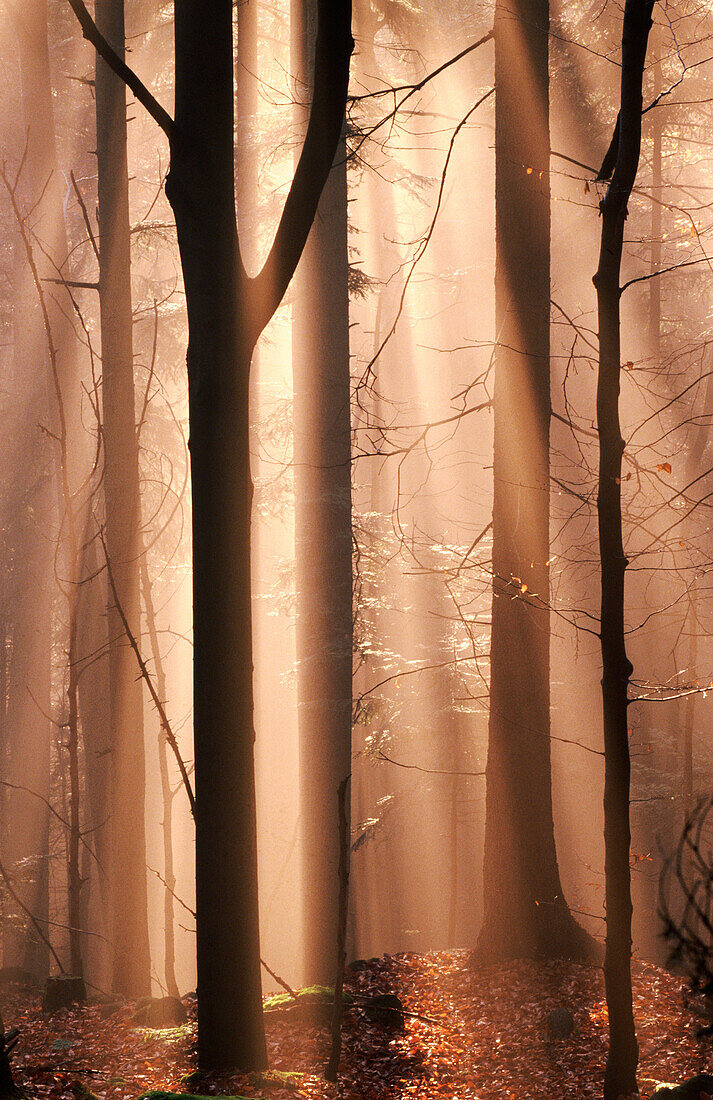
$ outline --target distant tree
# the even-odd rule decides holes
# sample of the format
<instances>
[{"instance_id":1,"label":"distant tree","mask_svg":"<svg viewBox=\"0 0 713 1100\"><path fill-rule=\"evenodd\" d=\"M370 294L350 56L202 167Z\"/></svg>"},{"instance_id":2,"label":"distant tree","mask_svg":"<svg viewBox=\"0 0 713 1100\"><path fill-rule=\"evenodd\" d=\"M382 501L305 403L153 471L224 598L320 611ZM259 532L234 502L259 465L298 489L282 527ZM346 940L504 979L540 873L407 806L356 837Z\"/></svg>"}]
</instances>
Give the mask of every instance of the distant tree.
<instances>
[{"instance_id":1,"label":"distant tree","mask_svg":"<svg viewBox=\"0 0 713 1100\"><path fill-rule=\"evenodd\" d=\"M241 256L236 223L234 165L233 13L231 0L216 0L209 8L200 0L177 0L175 8L176 73L174 122L98 32L81 0L69 0L86 34L169 136L172 157L166 192L175 214L186 295L189 328L188 367L193 517L194 699L198 1003L198 1056L201 1069L262 1068L267 1062L261 1000L254 761L250 544L252 488L249 448L249 373L255 344L285 293L305 244L342 130L352 45L350 0L319 0L313 103L303 149L267 261L257 277L248 278Z\"/></svg>"},{"instance_id":2,"label":"distant tree","mask_svg":"<svg viewBox=\"0 0 713 1100\"><path fill-rule=\"evenodd\" d=\"M496 288L496 339L493 404L494 411L492 609L490 660L490 699L484 864L484 920L478 944L479 957L583 955L591 950L591 941L570 915L561 885L555 848L551 785L550 730L549 520L550 512L550 248L548 0L497 2L495 18Z\"/></svg>"},{"instance_id":3,"label":"distant tree","mask_svg":"<svg viewBox=\"0 0 713 1100\"><path fill-rule=\"evenodd\" d=\"M98 187L99 267L102 373L102 439L103 443L106 544L123 613L135 637L140 635L139 559L141 555L138 442L135 418L133 332L127 145L126 90L118 76L98 56L95 79ZM136 674L135 659L126 637L118 610L110 597L108 605L111 762L112 766L111 875L113 966L113 989L124 997L148 996L151 984L147 904L145 824L145 768L142 681ZM98 27L121 58L125 49L124 0L96 0L95 15Z\"/></svg>"},{"instance_id":4,"label":"distant tree","mask_svg":"<svg viewBox=\"0 0 713 1100\"><path fill-rule=\"evenodd\" d=\"M52 625L52 562L61 593L64 616L62 647L68 657L63 671L62 760L68 764L67 832L68 916L71 971L82 973L80 934L82 884L79 863L79 787L76 638L77 514L82 485L77 347L69 316L72 306L62 284L68 256L64 190L59 169L50 58L48 11L46 0L31 6L9 4L18 43L26 144L14 183L3 170L3 181L12 205L18 233L22 276L18 284L16 348L19 377L26 371L32 380L23 390L31 395L30 422L34 433L39 413L41 428L29 466L37 474L36 460L45 461L34 486L19 504L23 517L16 552L17 578L26 572L27 593L18 609L7 721L19 743L9 776L19 788L13 795L13 832L21 849L33 838L21 858L35 862L36 872L27 909L43 922L49 917L49 824L44 806L49 796L50 744L44 719L50 711ZM29 946L25 962L43 972L49 968L47 943ZM53 442L46 450L41 441L45 434Z\"/></svg>"},{"instance_id":5,"label":"distant tree","mask_svg":"<svg viewBox=\"0 0 713 1100\"><path fill-rule=\"evenodd\" d=\"M604 1100L613 1100L639 1092L636 1081L638 1050L633 1015L631 973L630 766L628 715L628 686L633 669L626 652L624 614L624 581L627 562L623 546L621 492L622 458L625 444L620 432L619 405L621 362L620 325L620 275L627 207L637 174L641 144L642 82L654 0L627 0L624 11L622 46L621 106L614 135L598 177L611 182L600 205L602 224L599 263L594 279L598 305L599 363L597 394L597 427L600 447L597 507L601 569L601 615L600 632L603 672L602 686L605 764L604 798L606 945L604 968L610 1039L604 1086Z\"/></svg>"}]
</instances>

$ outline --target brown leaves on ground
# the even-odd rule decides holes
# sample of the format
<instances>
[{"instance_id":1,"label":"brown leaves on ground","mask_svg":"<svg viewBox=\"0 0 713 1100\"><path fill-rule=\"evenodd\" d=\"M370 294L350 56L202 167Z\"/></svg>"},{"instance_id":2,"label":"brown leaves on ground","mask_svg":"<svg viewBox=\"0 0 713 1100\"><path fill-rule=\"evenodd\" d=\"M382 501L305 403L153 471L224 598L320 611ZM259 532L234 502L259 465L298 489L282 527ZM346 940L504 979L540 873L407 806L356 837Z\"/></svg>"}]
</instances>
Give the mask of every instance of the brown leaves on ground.
<instances>
[{"instance_id":1,"label":"brown leaves on ground","mask_svg":"<svg viewBox=\"0 0 713 1100\"><path fill-rule=\"evenodd\" d=\"M510 962L501 966L470 970L466 952L386 956L351 974L346 988L357 996L391 992L399 995L409 1015L401 1033L369 1020L360 1008L350 1008L345 1017L343 1054L339 1084L329 1085L321 1077L329 1054L329 1029L275 1013L266 1018L271 1069L296 1073L289 1082L211 1075L182 1084L180 1079L195 1070L195 1004L188 1000L191 1021L186 1027L158 1031L136 1028L131 1004L102 1020L100 1005L90 1005L43 1016L38 999L19 993L6 993L2 1005L7 1025L22 1028L21 1044L13 1060L16 1081L38 1100L77 1100L85 1086L103 1100L123 1100L150 1089L232 1094L286 1100L304 1096L313 1100L436 1100L440 1097L464 1100L585 1100L601 1096L607 1041L607 1023L602 974L598 968L565 963ZM635 1009L640 1048L639 1082L643 1099L650 1096L657 1081L679 1082L713 1066L712 1042L695 1040L692 1033L702 1022L687 1005L690 999L681 980L650 964L635 965ZM567 1039L551 1040L546 1025L547 1014L558 1005L568 1007L574 1018L574 1033Z\"/></svg>"}]
</instances>

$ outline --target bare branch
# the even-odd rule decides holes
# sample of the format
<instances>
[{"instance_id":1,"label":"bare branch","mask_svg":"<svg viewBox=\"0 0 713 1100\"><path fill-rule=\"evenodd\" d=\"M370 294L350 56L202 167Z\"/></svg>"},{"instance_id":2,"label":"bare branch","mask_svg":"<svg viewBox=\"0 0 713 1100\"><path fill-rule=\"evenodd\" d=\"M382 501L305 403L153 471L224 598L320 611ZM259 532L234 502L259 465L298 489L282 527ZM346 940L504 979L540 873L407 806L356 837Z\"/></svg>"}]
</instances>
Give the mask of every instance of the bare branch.
<instances>
[{"instance_id":1,"label":"bare branch","mask_svg":"<svg viewBox=\"0 0 713 1100\"><path fill-rule=\"evenodd\" d=\"M68 0L71 7L81 27L84 38L90 42L105 62L126 85L172 142L176 130L174 121L136 74L118 54L99 30L82 0Z\"/></svg>"}]
</instances>

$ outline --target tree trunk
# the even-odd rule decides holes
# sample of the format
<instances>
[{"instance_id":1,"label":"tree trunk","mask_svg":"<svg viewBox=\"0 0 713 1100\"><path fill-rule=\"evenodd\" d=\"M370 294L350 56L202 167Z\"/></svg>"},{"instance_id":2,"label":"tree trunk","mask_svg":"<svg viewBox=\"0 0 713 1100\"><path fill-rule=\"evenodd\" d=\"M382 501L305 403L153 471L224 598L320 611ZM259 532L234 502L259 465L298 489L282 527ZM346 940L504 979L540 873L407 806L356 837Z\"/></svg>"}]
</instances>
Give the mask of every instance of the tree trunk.
<instances>
[{"instance_id":1,"label":"tree trunk","mask_svg":"<svg viewBox=\"0 0 713 1100\"><path fill-rule=\"evenodd\" d=\"M51 595L52 546L46 531L54 529L55 502L51 500L50 481L60 498L62 550L57 556L67 609L68 651L68 745L72 756L72 657L73 593L75 573L71 485L76 485L82 460L78 429L80 401L75 359L76 343L69 315L71 308L59 289L50 294L47 281L65 268L67 249L61 180L58 169L46 1L13 9L18 39L27 145L21 184L12 198L27 259L21 285L21 300L31 319L22 322L22 370L32 363L41 366L35 383L38 402L31 414L34 423L38 415L58 441L52 477L43 469L36 483L35 537L44 545L28 548L34 574L21 615L29 620L19 628L19 637L29 638L36 657L24 668L24 682L16 685L22 696L16 713L8 717L15 736L21 738L22 778L14 778L35 795L16 793L25 803L23 812L16 803L17 820L29 828L32 840L20 833L16 842L27 847L23 857L37 858L42 866L35 882L35 896L27 899L30 911L41 920L48 916L48 818L41 800L49 798L49 730L41 716L50 713ZM37 944L26 953L44 972L50 967L46 944ZM76 916L80 883L77 875L69 875L69 907ZM35 245L24 220L24 209L32 209L33 224L41 229L42 239ZM71 849L78 836L78 803L71 807L73 823L68 840ZM78 958L76 935L70 932L75 962ZM37 441L37 454L42 457L43 445ZM25 392L32 392L32 382Z\"/></svg>"},{"instance_id":2,"label":"tree trunk","mask_svg":"<svg viewBox=\"0 0 713 1100\"><path fill-rule=\"evenodd\" d=\"M334 983L336 965L335 938L338 921L339 830L337 792L350 772L352 692L352 569L350 388L346 149L343 134L296 277L292 338L294 402L295 551L297 611L296 634L301 816L304 979L307 983ZM292 67L300 126L304 128L311 89L316 11L314 0L292 0Z\"/></svg>"},{"instance_id":3,"label":"tree trunk","mask_svg":"<svg viewBox=\"0 0 713 1100\"><path fill-rule=\"evenodd\" d=\"M140 637L139 540L139 484L138 445L135 421L127 151L126 98L124 85L101 59L96 60L96 97L102 360L102 396L106 545L122 610L135 638ZM142 686L117 608L110 598L108 609L112 770L111 875L113 963L113 989L123 996L138 997L150 994L150 956L148 932L145 836L145 769ZM120 56L125 55L124 0L96 0L96 23Z\"/></svg>"},{"instance_id":4,"label":"tree trunk","mask_svg":"<svg viewBox=\"0 0 713 1100\"><path fill-rule=\"evenodd\" d=\"M158 737L158 751L163 813L162 827L164 859L164 972L167 992L171 996L179 997L175 971L174 895L176 884L174 865L172 814L174 793L171 788L167 749L167 737L164 729L160 725ZM141 560L141 579L144 601L144 606L156 679L156 689L161 702L167 700L166 677L158 637L152 589L145 552Z\"/></svg>"},{"instance_id":5,"label":"tree trunk","mask_svg":"<svg viewBox=\"0 0 713 1100\"><path fill-rule=\"evenodd\" d=\"M92 862L90 881L84 884L90 895L83 909L94 913L94 930L101 932L102 938L88 937L91 964L89 972L95 985L106 990L111 985L111 968L113 961L110 957L111 912L107 871L110 860L110 827L111 767L109 666L107 620L107 587L98 550L98 537L85 543L77 615L77 627L78 697L84 765L85 801L85 827L90 828L85 840L91 844L95 858Z\"/></svg>"},{"instance_id":6,"label":"tree trunk","mask_svg":"<svg viewBox=\"0 0 713 1100\"><path fill-rule=\"evenodd\" d=\"M350 0L320 0L313 103L302 153L267 261L257 277L248 280L239 251L234 200L233 29L231 0L216 0L208 9L202 0L177 0L175 8L176 69L174 122L100 35L81 0L69 0L86 35L136 93L171 140L171 166L166 187L176 220L189 322L188 370L193 516L194 684L196 867L199 1065L203 1069L258 1069L266 1064L260 981L252 678L250 555L250 516L253 491L250 477L248 391L251 358L257 339L279 305L301 255L336 149L344 118L352 40Z\"/></svg>"},{"instance_id":7,"label":"tree trunk","mask_svg":"<svg viewBox=\"0 0 713 1100\"><path fill-rule=\"evenodd\" d=\"M202 1069L262 1069L267 1063L262 1017L258 909L256 816L254 783L250 565L250 515L252 496L249 456L248 375L255 339L240 308L245 279L238 247L234 203L232 6L229 0L217 0L208 11L195 0L176 4L176 128L167 192L175 213L186 289L189 323L188 372L193 514L194 682L197 955L198 979L198 1059Z\"/></svg>"},{"instance_id":8,"label":"tree trunk","mask_svg":"<svg viewBox=\"0 0 713 1100\"><path fill-rule=\"evenodd\" d=\"M652 200L651 213L651 273L661 270L662 252L662 142L663 128L661 107L652 110L652 170L651 193ZM654 369L659 369L661 357L661 278L656 277L649 279L649 343ZM663 86L660 60L655 68L654 95L659 94Z\"/></svg>"},{"instance_id":9,"label":"tree trunk","mask_svg":"<svg viewBox=\"0 0 713 1100\"><path fill-rule=\"evenodd\" d=\"M598 299L599 365L597 396L597 426L600 444L598 497L597 501L601 571L601 644L603 671L602 684L605 759L604 817L605 823L605 880L606 928L605 979L610 1041L604 1084L604 1100L614 1100L637 1092L636 1073L638 1050L633 1015L631 977L631 939L630 822L629 818L630 764L628 733L628 686L632 668L626 653L624 615L624 580L627 563L623 547L621 507L621 477L624 442L621 436L618 407L620 386L620 271L627 206L638 168L641 140L642 79L654 0L626 0L623 25L621 103L619 121L601 175L614 174L601 205L602 225L599 265L594 280Z\"/></svg>"},{"instance_id":10,"label":"tree trunk","mask_svg":"<svg viewBox=\"0 0 713 1100\"><path fill-rule=\"evenodd\" d=\"M493 582L489 741L487 769L484 868L484 921L478 944L478 957L583 955L589 952L590 940L571 917L561 887L555 847L551 789L549 615L550 250L548 0L518 0L514 5L498 0L495 21L496 151L496 334L494 418Z\"/></svg>"}]
</instances>

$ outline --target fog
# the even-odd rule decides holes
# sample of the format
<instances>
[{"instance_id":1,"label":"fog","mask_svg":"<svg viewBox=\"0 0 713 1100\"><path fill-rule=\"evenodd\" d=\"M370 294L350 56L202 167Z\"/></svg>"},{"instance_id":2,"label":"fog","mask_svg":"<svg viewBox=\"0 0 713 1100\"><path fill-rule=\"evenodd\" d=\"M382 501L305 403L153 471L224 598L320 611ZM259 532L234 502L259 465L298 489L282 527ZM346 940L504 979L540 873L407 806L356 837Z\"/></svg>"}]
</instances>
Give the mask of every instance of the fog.
<instances>
[{"instance_id":1,"label":"fog","mask_svg":"<svg viewBox=\"0 0 713 1100\"><path fill-rule=\"evenodd\" d=\"M0 53L7 91L0 104L0 415L2 419L0 605L0 796L2 963L42 975L70 965L70 929L77 918L85 978L93 991L110 991L117 930L110 916L110 893L137 905L136 880L115 881L109 773L120 752L110 739L109 651L114 644L142 692L146 789L128 800L131 817L145 818L151 986L167 991L165 912L175 938L175 979L180 993L196 988L194 846L191 807L175 753L193 776L191 520L185 298L172 211L163 190L169 163L168 144L138 102L128 99L128 147L135 404L139 457L141 604L132 641L117 616L107 566L102 342L99 308L94 54L64 2L0 6ZM451 61L492 27L493 9L449 0L422 16L420 5L357 3L347 130L353 650L348 958L476 946L482 918L493 574L493 402L496 349L495 107L492 40ZM632 850L635 955L661 963L666 958L657 915L659 872L697 795L709 791L711 702L709 489L710 339L709 76L704 60L712 12L684 4L656 11L644 103L666 94L644 117L642 163L626 226L622 343L627 643L631 660ZM595 407L597 332L595 288L603 184L594 181L615 123L620 72L620 11L585 2L554 7L550 34L551 252L550 591L534 594L550 612L552 801L563 894L580 924L600 941L604 933L603 771ZM293 987L311 977L304 961L303 898L324 887L304 874L305 805L300 801L292 323L308 283L299 274L257 346L251 388L253 631L261 953L268 967ZM236 104L237 216L246 266L258 271L272 241L303 134L288 2L257 3L256 72L238 60L236 15L236 72L249 106ZM167 109L172 109L172 4L126 0L127 58ZM74 909L68 874L74 837L82 882ZM524 574L504 578L515 601L526 596ZM165 863L168 804L173 871ZM522 102L534 95L522 61ZM316 317L326 302L301 302ZM265 969L264 991L278 987Z\"/></svg>"}]
</instances>

